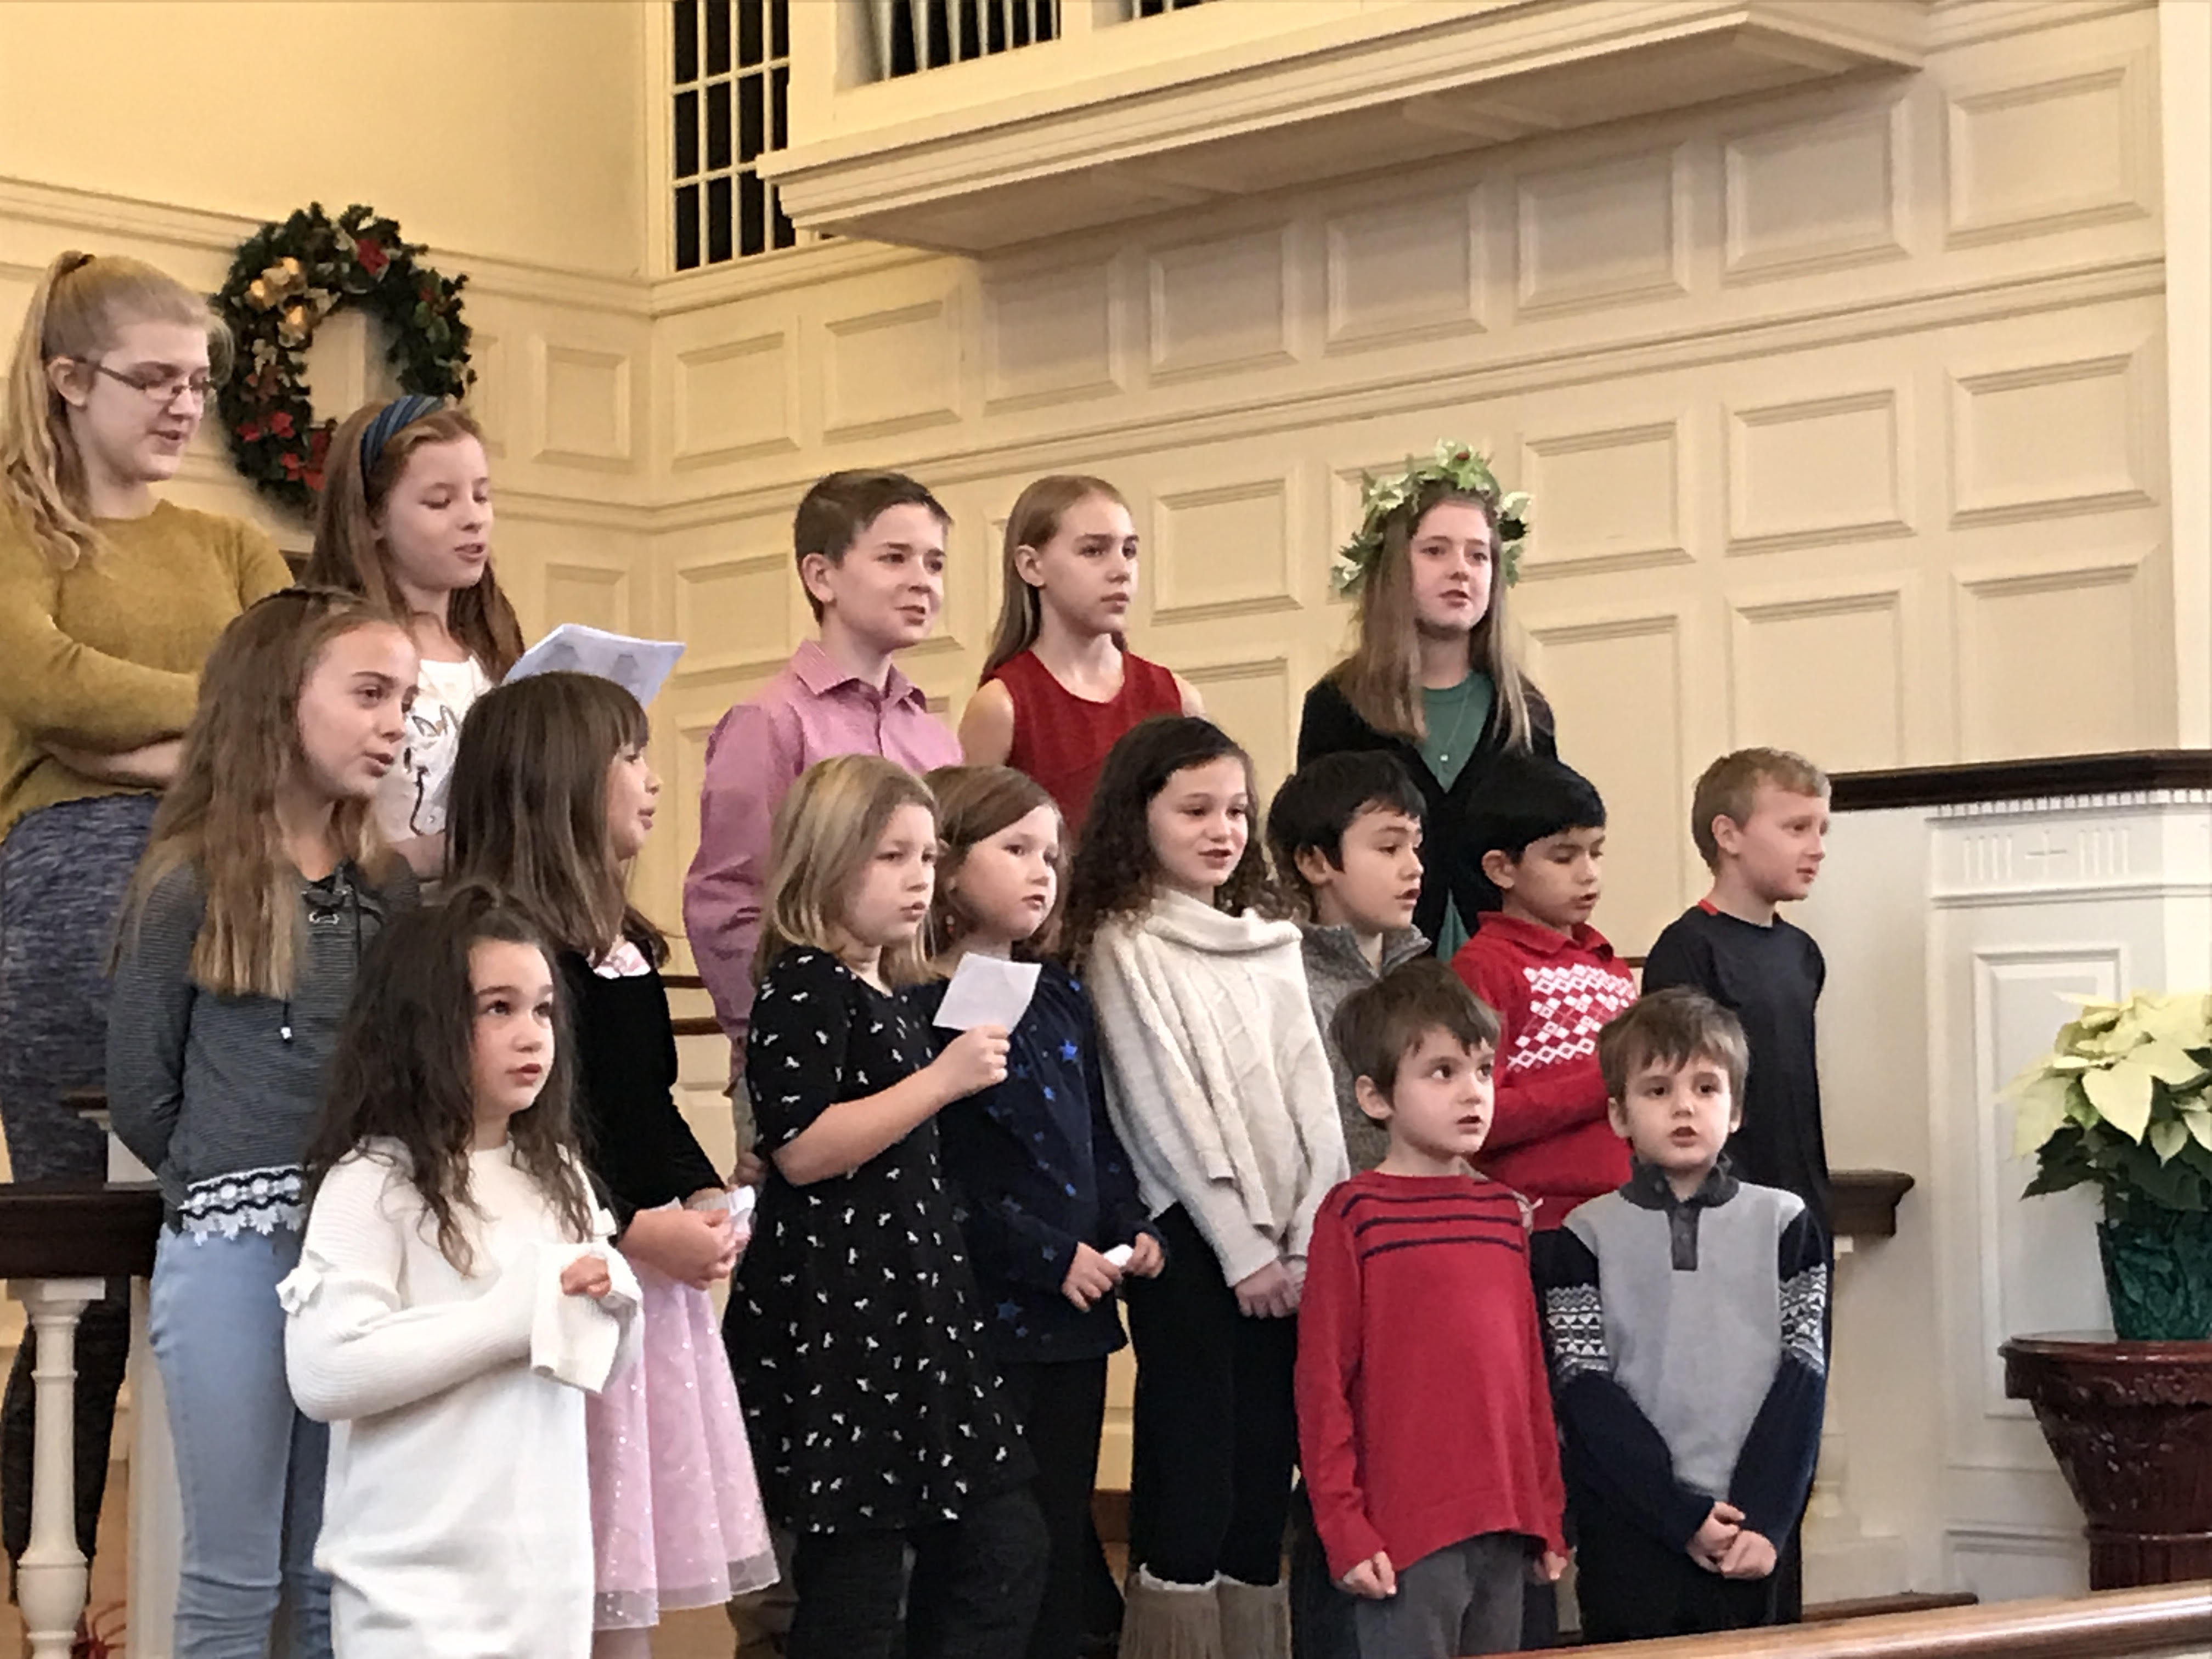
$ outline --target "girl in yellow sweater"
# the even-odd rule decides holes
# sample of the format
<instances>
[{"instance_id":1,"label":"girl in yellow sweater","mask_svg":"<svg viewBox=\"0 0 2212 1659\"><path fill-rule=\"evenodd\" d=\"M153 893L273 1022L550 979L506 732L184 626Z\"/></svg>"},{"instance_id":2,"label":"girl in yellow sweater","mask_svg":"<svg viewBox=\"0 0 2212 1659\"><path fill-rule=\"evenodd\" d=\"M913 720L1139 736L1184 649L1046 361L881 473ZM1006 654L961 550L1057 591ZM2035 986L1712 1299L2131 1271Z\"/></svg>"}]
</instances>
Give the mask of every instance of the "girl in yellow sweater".
<instances>
[{"instance_id":1,"label":"girl in yellow sweater","mask_svg":"<svg viewBox=\"0 0 2212 1659\"><path fill-rule=\"evenodd\" d=\"M64 1093L100 1083L106 1013L106 964L122 892L145 844L159 793L172 779L205 657L225 626L252 602L287 585L289 570L271 539L247 525L160 500L208 407L229 342L202 297L164 272L134 259L70 252L54 260L33 293L0 400L0 1117L15 1179L105 1176L105 1138L62 1104ZM113 1413L128 1349L128 1303L112 1297L88 1310L76 1341L77 1525L81 1548L93 1552ZM10 1559L20 1559L29 1534L33 1342L27 1334L9 1379L0 1426L0 1530Z\"/></svg>"}]
</instances>

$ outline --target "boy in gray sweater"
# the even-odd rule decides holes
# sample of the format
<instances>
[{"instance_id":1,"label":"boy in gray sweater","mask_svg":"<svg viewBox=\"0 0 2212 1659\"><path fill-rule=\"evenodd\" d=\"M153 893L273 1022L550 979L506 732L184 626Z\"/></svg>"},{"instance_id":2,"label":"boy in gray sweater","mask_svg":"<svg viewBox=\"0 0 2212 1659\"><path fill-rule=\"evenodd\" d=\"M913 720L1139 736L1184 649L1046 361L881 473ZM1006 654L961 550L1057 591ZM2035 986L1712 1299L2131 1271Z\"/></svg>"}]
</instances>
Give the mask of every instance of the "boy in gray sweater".
<instances>
[{"instance_id":1,"label":"boy in gray sweater","mask_svg":"<svg viewBox=\"0 0 2212 1659\"><path fill-rule=\"evenodd\" d=\"M1281 786L1266 816L1269 847L1278 881L1299 904L1308 991L1332 1067L1349 1159L1355 1173L1374 1169L1388 1151L1388 1134L1356 1103L1352 1079L1330 1033L1334 1012L1349 995L1429 949L1429 941L1410 924L1421 883L1422 796L1401 762L1385 751L1331 753L1304 766Z\"/></svg>"},{"instance_id":2,"label":"boy in gray sweater","mask_svg":"<svg viewBox=\"0 0 2212 1659\"><path fill-rule=\"evenodd\" d=\"M1775 1622L1777 1560L1804 1507L1817 1456L1825 1400L1827 1260L1820 1229L1796 1194L1738 1180L1723 1152L1738 1126L1748 1049L1736 1017L1699 993L1675 988L1647 995L1602 1029L1598 1048L1614 1130L1631 1143L1634 1173L1620 1188L1576 1208L1559 1229L1534 1236L1534 1268L1548 1336L1585 1641L1611 1643L1750 1627Z\"/></svg>"}]
</instances>

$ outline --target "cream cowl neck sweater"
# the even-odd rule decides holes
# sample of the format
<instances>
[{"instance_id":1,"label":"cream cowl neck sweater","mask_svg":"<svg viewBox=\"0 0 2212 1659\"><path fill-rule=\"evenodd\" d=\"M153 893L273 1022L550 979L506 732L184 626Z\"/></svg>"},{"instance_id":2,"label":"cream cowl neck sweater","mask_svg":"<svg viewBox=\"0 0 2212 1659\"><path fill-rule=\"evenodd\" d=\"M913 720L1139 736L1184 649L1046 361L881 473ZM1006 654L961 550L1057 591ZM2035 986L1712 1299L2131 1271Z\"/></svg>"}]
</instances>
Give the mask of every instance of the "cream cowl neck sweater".
<instances>
[{"instance_id":1,"label":"cream cowl neck sweater","mask_svg":"<svg viewBox=\"0 0 2212 1659\"><path fill-rule=\"evenodd\" d=\"M1180 1203L1214 1249L1231 1285L1279 1260L1301 1280L1315 1213L1328 1190L1350 1175L1330 1069L1308 997L1297 925L1219 911L1187 895L1165 890L1142 912L1107 923L1094 939L1084 975L1097 1010L1104 1050L1108 1107L1153 1215Z\"/></svg>"}]
</instances>

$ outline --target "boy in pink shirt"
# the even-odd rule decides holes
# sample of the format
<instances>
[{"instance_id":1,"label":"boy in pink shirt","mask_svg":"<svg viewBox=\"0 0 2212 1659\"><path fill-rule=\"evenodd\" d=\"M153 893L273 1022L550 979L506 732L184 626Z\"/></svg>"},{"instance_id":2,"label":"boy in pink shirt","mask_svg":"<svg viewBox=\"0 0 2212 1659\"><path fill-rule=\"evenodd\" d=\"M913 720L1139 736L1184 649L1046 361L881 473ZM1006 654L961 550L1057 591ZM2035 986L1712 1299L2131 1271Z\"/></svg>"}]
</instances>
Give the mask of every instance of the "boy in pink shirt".
<instances>
[{"instance_id":1,"label":"boy in pink shirt","mask_svg":"<svg viewBox=\"0 0 2212 1659\"><path fill-rule=\"evenodd\" d=\"M894 664L895 655L926 636L941 609L948 514L924 486L898 472L856 471L830 474L812 485L794 515L796 569L820 629L764 687L724 714L706 745L698 847L685 880L683 917L697 966L732 1047L733 1080L742 1065L754 988L751 971L772 821L785 793L803 772L822 759L847 753L877 753L918 773L961 763L953 733L927 708L923 694Z\"/></svg>"}]
</instances>

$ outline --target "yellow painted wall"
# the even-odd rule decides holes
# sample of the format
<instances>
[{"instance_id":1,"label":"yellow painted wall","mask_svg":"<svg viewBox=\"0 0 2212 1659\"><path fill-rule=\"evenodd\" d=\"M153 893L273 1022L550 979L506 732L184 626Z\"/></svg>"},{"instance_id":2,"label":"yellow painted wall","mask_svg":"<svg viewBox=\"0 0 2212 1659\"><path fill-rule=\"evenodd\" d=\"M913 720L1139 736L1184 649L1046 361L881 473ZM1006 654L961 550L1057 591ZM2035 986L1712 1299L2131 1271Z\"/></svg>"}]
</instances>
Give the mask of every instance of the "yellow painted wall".
<instances>
[{"instance_id":1,"label":"yellow painted wall","mask_svg":"<svg viewBox=\"0 0 2212 1659\"><path fill-rule=\"evenodd\" d=\"M660 10L628 0L579 0L565 3L203 3L21 0L0 6L0 175L263 219L319 198L330 209L363 200L398 218L408 236L435 248L609 274L641 273L645 253L647 34Z\"/></svg>"}]
</instances>

